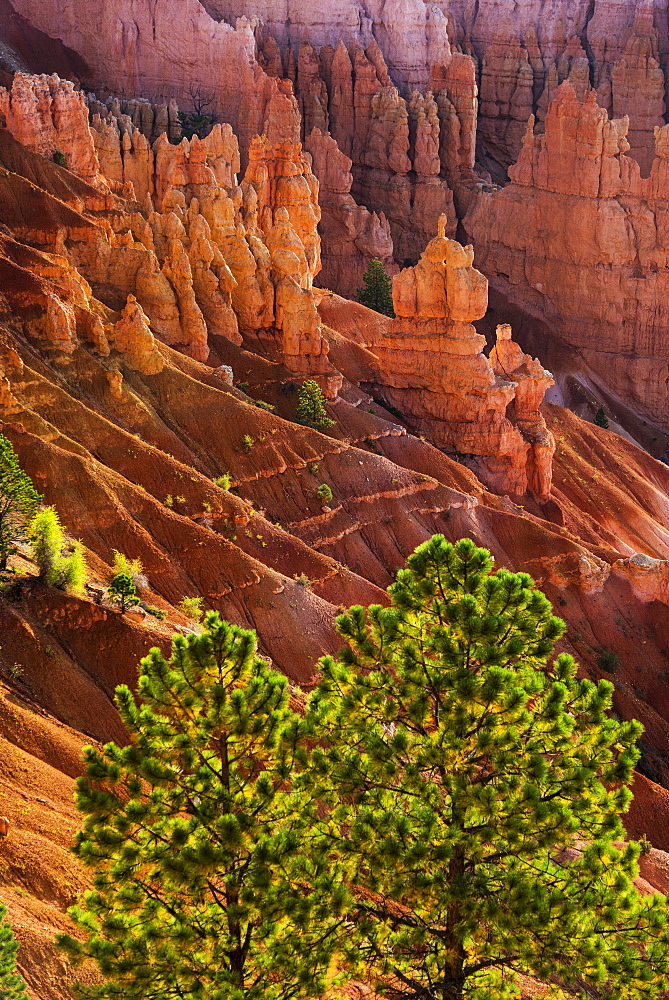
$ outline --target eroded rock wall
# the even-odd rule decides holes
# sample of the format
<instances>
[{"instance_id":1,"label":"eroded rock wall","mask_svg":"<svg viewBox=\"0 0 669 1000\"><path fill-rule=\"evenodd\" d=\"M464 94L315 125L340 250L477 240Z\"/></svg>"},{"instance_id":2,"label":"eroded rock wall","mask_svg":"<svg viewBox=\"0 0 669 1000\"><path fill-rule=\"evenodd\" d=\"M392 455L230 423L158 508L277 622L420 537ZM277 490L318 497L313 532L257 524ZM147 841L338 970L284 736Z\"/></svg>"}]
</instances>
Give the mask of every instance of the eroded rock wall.
<instances>
[{"instance_id":1,"label":"eroded rock wall","mask_svg":"<svg viewBox=\"0 0 669 1000\"><path fill-rule=\"evenodd\" d=\"M669 402L667 396L669 333L669 229L669 138L666 125L655 130L656 154L648 178L642 177L638 163L628 155L628 119L610 119L591 90L581 101L568 81L562 84L546 115L545 134L537 134L531 120L517 164L510 169L511 185L492 193L482 192L463 222L477 249L478 261L490 280L522 309L542 316L582 357L599 379L629 405L665 428L669 427Z\"/></svg>"}]
</instances>

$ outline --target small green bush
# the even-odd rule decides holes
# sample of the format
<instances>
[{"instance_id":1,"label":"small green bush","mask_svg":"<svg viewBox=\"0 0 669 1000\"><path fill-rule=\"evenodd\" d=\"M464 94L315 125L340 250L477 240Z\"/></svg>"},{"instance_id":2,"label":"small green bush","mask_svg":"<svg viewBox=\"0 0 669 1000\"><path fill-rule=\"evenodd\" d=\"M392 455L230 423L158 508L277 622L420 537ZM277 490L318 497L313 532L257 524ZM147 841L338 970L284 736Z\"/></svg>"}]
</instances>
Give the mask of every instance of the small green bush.
<instances>
[{"instance_id":1,"label":"small green bush","mask_svg":"<svg viewBox=\"0 0 669 1000\"><path fill-rule=\"evenodd\" d=\"M139 558L132 559L115 549L113 549L114 558L113 565L113 574L125 573L130 577L135 587L139 590L147 590L149 585L147 577L143 574L143 564Z\"/></svg>"},{"instance_id":2,"label":"small green bush","mask_svg":"<svg viewBox=\"0 0 669 1000\"><path fill-rule=\"evenodd\" d=\"M213 483L220 488L224 490L229 490L232 482L232 478L229 472L226 472L221 475L213 480Z\"/></svg>"},{"instance_id":3,"label":"small green bush","mask_svg":"<svg viewBox=\"0 0 669 1000\"><path fill-rule=\"evenodd\" d=\"M62 554L68 544L57 513L54 507L48 506L37 512L30 525L29 534L33 558L38 566L39 578L44 580L48 585L77 594L82 594L87 578L85 552L82 543L77 541L70 543L70 552Z\"/></svg>"},{"instance_id":4,"label":"small green bush","mask_svg":"<svg viewBox=\"0 0 669 1000\"><path fill-rule=\"evenodd\" d=\"M242 442L243 446L246 453L250 452L252 448L254 443L254 438L247 434L243 436Z\"/></svg>"},{"instance_id":5,"label":"small green bush","mask_svg":"<svg viewBox=\"0 0 669 1000\"><path fill-rule=\"evenodd\" d=\"M609 427L609 422L605 412L604 408L600 406L596 413L594 423L598 426L608 430Z\"/></svg>"},{"instance_id":6,"label":"small green bush","mask_svg":"<svg viewBox=\"0 0 669 1000\"><path fill-rule=\"evenodd\" d=\"M243 382L241 382L237 384L236 388L240 391L246 394L248 393L249 387L249 383Z\"/></svg>"},{"instance_id":7,"label":"small green bush","mask_svg":"<svg viewBox=\"0 0 669 1000\"><path fill-rule=\"evenodd\" d=\"M600 654L598 662L600 669L612 674L615 673L620 663L620 657L615 651L609 650L605 650Z\"/></svg>"},{"instance_id":8,"label":"small green bush","mask_svg":"<svg viewBox=\"0 0 669 1000\"><path fill-rule=\"evenodd\" d=\"M54 163L55 163L61 167L66 168L67 164L66 158L62 151L58 150L55 150L52 157Z\"/></svg>"},{"instance_id":9,"label":"small green bush","mask_svg":"<svg viewBox=\"0 0 669 1000\"><path fill-rule=\"evenodd\" d=\"M39 577L52 585L56 561L60 556L61 551L65 544L65 537L55 508L51 506L45 506L34 516L29 528L29 536L31 544L32 556L38 567Z\"/></svg>"},{"instance_id":10,"label":"small green bush","mask_svg":"<svg viewBox=\"0 0 669 1000\"><path fill-rule=\"evenodd\" d=\"M330 487L326 484L322 484L317 491L319 497L322 501L327 502L331 501L333 497L333 493Z\"/></svg>"},{"instance_id":11,"label":"small green bush","mask_svg":"<svg viewBox=\"0 0 669 1000\"><path fill-rule=\"evenodd\" d=\"M641 849L640 852L642 856L649 855L652 849L652 843L644 833L638 842Z\"/></svg>"},{"instance_id":12,"label":"small green bush","mask_svg":"<svg viewBox=\"0 0 669 1000\"><path fill-rule=\"evenodd\" d=\"M164 620L167 616L167 612L159 607L147 604L141 605L147 613L152 616L159 620Z\"/></svg>"},{"instance_id":13,"label":"small green bush","mask_svg":"<svg viewBox=\"0 0 669 1000\"><path fill-rule=\"evenodd\" d=\"M87 568L84 547L80 541L75 541L72 545L71 553L58 560L56 568L58 576L55 586L79 596L83 593L87 579Z\"/></svg>"},{"instance_id":14,"label":"small green bush","mask_svg":"<svg viewBox=\"0 0 669 1000\"><path fill-rule=\"evenodd\" d=\"M276 413L276 408L271 404L265 401L261 400L255 400L254 403L255 406L264 410L271 413Z\"/></svg>"},{"instance_id":15,"label":"small green bush","mask_svg":"<svg viewBox=\"0 0 669 1000\"><path fill-rule=\"evenodd\" d=\"M196 623L200 622L204 613L202 606L202 597L183 597L177 606L179 611L190 620Z\"/></svg>"}]
</instances>

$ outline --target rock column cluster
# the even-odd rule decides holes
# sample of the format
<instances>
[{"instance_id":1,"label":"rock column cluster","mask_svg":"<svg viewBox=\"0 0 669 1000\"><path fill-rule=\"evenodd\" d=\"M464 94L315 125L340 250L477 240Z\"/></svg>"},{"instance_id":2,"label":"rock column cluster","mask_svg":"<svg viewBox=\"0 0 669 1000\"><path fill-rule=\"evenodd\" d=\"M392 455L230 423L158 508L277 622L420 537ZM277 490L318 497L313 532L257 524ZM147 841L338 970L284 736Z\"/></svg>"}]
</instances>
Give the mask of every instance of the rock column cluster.
<instances>
[{"instance_id":1,"label":"rock column cluster","mask_svg":"<svg viewBox=\"0 0 669 1000\"><path fill-rule=\"evenodd\" d=\"M485 338L476 332L473 322L485 316L488 302L486 278L473 267L473 249L446 237L446 219L441 217L438 236L430 241L416 266L405 269L393 279L393 301L396 318L372 347L379 359L380 390L385 399L409 418L413 426L450 453L462 455L483 481L501 493L524 494L529 488L539 499L549 496L554 442L538 409L546 390L553 382L552 376L511 341L510 327L498 327L497 342L489 360L484 354Z\"/></svg>"},{"instance_id":2,"label":"rock column cluster","mask_svg":"<svg viewBox=\"0 0 669 1000\"><path fill-rule=\"evenodd\" d=\"M610 120L591 89L580 99L569 80L563 82L548 110L542 134L531 118L518 161L509 171L512 184L492 193L482 193L465 218L464 226L477 247L478 260L494 285L520 307L549 323L571 347L577 349L592 372L625 402L669 429L669 404L666 387L669 377L669 232L665 223L669 209L669 126L656 126L654 138L656 153L647 179L642 176L638 162L629 156L628 117Z\"/></svg>"}]
</instances>

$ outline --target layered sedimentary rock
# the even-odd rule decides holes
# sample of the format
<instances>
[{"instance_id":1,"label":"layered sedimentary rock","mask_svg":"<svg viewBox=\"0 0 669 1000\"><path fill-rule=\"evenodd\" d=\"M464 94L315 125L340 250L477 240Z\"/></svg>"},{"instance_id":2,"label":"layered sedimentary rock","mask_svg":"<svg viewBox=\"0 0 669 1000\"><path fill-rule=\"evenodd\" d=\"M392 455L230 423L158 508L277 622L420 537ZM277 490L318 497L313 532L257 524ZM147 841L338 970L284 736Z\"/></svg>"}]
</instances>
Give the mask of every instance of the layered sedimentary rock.
<instances>
[{"instance_id":1,"label":"layered sedimentary rock","mask_svg":"<svg viewBox=\"0 0 669 1000\"><path fill-rule=\"evenodd\" d=\"M510 327L499 327L497 345L489 360L483 353L485 341L472 324L487 313L487 279L473 267L473 249L446 238L446 219L441 218L438 236L429 243L417 265L401 271L393 280L393 303L397 317L371 347L379 360L379 380L383 397L407 416L414 426L445 450L463 455L481 478L500 492L523 495L529 487L540 499L550 494L554 441L538 409L546 389L552 382L552 376L511 341Z\"/></svg>"},{"instance_id":2,"label":"layered sedimentary rock","mask_svg":"<svg viewBox=\"0 0 669 1000\"><path fill-rule=\"evenodd\" d=\"M396 260L416 260L442 213L448 216L451 233L455 231L454 191L456 199L477 183L474 172L477 90L474 61L467 55L452 52L445 37L439 63L430 65L430 88L403 96L393 82L381 48L374 40L364 50L356 45L349 51L341 41L335 49L324 47L317 56L314 47L301 45L296 82L297 94L305 109L304 128L307 137L312 125L323 131L320 121L326 122L341 151L352 160L353 185L351 191L356 200L378 214L383 213L390 225ZM316 89L318 64L325 89ZM302 64L308 65L310 72L298 72Z\"/></svg>"},{"instance_id":3,"label":"layered sedimentary rock","mask_svg":"<svg viewBox=\"0 0 669 1000\"><path fill-rule=\"evenodd\" d=\"M568 78L580 93L592 82L597 90L599 103L613 116L629 116L631 151L646 171L653 154L653 128L662 123L666 93L665 77L669 52L666 6L662 0L645 0L641 3L576 0L535 0L529 3L502 5L496 0L482 0L474 5L464 0L444 0L441 6L451 14L453 40L477 57L481 70L480 143L507 167L516 159L522 143L523 125L531 111L541 119L559 84Z\"/></svg>"},{"instance_id":4,"label":"layered sedimentary rock","mask_svg":"<svg viewBox=\"0 0 669 1000\"><path fill-rule=\"evenodd\" d=\"M135 98L127 100L111 97L103 103L93 94L88 94L87 99L90 115L98 115L102 119L115 120L121 133L139 130L151 143L164 133L172 141L180 138L182 133L177 102L173 100L155 105L143 98Z\"/></svg>"},{"instance_id":5,"label":"layered sedimentary rock","mask_svg":"<svg viewBox=\"0 0 669 1000\"><path fill-rule=\"evenodd\" d=\"M126 362L132 369L147 374L156 374L163 369L164 363L156 344L155 339L151 331L148 318L133 295L129 295L120 320L115 324L111 339L116 350L126 356Z\"/></svg>"},{"instance_id":6,"label":"layered sedimentary rock","mask_svg":"<svg viewBox=\"0 0 669 1000\"><path fill-rule=\"evenodd\" d=\"M253 135L262 133L267 103L272 93L270 79L256 61L253 22L244 16L234 25L213 19L198 0L162 0L148 5L135 0L122 9L99 0L84 4L79 0L67 0L61 5L44 4L31 0L17 0L14 8L34 25L67 45L82 57L91 71L83 80L88 89L98 92L109 91L122 99L144 98L157 105L175 99L186 112L193 109L193 93L197 91L211 98L213 110L220 121L230 123L238 136L244 156Z\"/></svg>"},{"instance_id":7,"label":"layered sedimentary rock","mask_svg":"<svg viewBox=\"0 0 669 1000\"><path fill-rule=\"evenodd\" d=\"M314 128L305 143L305 148L312 158L313 170L319 181L319 203L321 211L320 231L324 248L319 285L336 290L342 295L354 297L362 282L362 275L370 259L375 257L381 260L388 270L393 270L393 243L389 224L383 212L377 214L358 204L350 193L353 182L350 159L341 151L333 137Z\"/></svg>"},{"instance_id":8,"label":"layered sedimentary rock","mask_svg":"<svg viewBox=\"0 0 669 1000\"><path fill-rule=\"evenodd\" d=\"M609 119L591 91L580 101L568 80L561 87L546 116L545 134L536 134L531 120L517 164L510 169L511 185L493 193L482 193L465 219L465 228L477 247L478 260L491 281L517 305L546 319L567 343L577 349L600 381L643 415L669 428L668 378L669 287L667 213L669 209L669 134L666 126L656 129L656 155L648 179L642 178L638 163L628 155L628 119Z\"/></svg>"}]
</instances>

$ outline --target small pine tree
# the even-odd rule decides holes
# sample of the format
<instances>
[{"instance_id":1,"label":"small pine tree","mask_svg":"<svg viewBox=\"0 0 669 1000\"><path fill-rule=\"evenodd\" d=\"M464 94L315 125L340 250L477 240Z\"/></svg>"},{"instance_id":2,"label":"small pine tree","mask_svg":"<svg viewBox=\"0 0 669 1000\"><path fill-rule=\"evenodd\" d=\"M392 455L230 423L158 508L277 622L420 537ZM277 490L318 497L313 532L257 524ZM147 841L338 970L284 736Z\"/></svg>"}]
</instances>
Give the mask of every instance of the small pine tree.
<instances>
[{"instance_id":1,"label":"small pine tree","mask_svg":"<svg viewBox=\"0 0 669 1000\"><path fill-rule=\"evenodd\" d=\"M19 945L14 936L10 923L6 918L7 914L6 907L0 903L0 999L5 1000L28 1000L25 981L16 970L16 956L19 949Z\"/></svg>"},{"instance_id":2,"label":"small pine tree","mask_svg":"<svg viewBox=\"0 0 669 1000\"><path fill-rule=\"evenodd\" d=\"M338 659L321 660L322 679L306 710L315 748L305 778L314 782L314 797L329 814L322 842L327 857L350 864L347 882L357 900L347 931L350 947L358 946L357 977L393 1000L502 1000L519 996L517 973L557 983L566 990L615 1000L656 997L669 987L669 912L665 896L643 896L635 889L640 844L628 843L619 816L627 810L641 724L610 718L612 683L577 678L575 661L566 654L551 658L564 626L527 574L493 569L491 555L466 538L453 545L437 535L416 550L389 590L391 606L354 607L336 623L348 644Z\"/></svg>"},{"instance_id":3,"label":"small pine tree","mask_svg":"<svg viewBox=\"0 0 669 1000\"><path fill-rule=\"evenodd\" d=\"M603 406L600 406L596 413L594 423L598 426L608 430L609 427L609 422L604 409Z\"/></svg>"},{"instance_id":4,"label":"small pine tree","mask_svg":"<svg viewBox=\"0 0 669 1000\"><path fill-rule=\"evenodd\" d=\"M130 607L139 604L139 599L136 594L136 589L130 576L126 573L121 572L115 575L111 580L108 588L108 592L110 600L119 607L120 611L123 613Z\"/></svg>"},{"instance_id":5,"label":"small pine tree","mask_svg":"<svg viewBox=\"0 0 669 1000\"><path fill-rule=\"evenodd\" d=\"M42 498L34 489L31 479L20 467L18 458L10 441L0 433L0 570L6 569L8 557L16 551L15 543L27 537L27 526L36 513Z\"/></svg>"},{"instance_id":6,"label":"small pine tree","mask_svg":"<svg viewBox=\"0 0 669 1000\"><path fill-rule=\"evenodd\" d=\"M127 744L85 749L86 777L77 781L76 805L83 815L83 828L76 838L75 853L94 873L93 888L70 913L82 937L60 936L59 943L76 963L92 958L106 980L98 985L79 987L79 996L104 1000L187 997L216 1000L296 1000L327 995L333 954L344 934L342 913L349 901L338 867L331 868L309 846L319 807L310 796L296 791L294 779L302 761L303 720L290 708L288 681L256 655L255 635L208 613L204 634L175 637L170 661L155 647L141 663L137 701L126 686L117 688L116 705L130 735Z\"/></svg>"},{"instance_id":7,"label":"small pine tree","mask_svg":"<svg viewBox=\"0 0 669 1000\"><path fill-rule=\"evenodd\" d=\"M393 318L395 317L392 298L392 280L379 258L373 258L369 264L363 275L364 286L357 290L357 296L360 303L375 311Z\"/></svg>"},{"instance_id":8,"label":"small pine tree","mask_svg":"<svg viewBox=\"0 0 669 1000\"><path fill-rule=\"evenodd\" d=\"M324 429L331 426L335 423L327 414L322 390L315 380L308 379L303 383L298 392L298 404L296 414L297 422L316 429Z\"/></svg>"},{"instance_id":9,"label":"small pine tree","mask_svg":"<svg viewBox=\"0 0 669 1000\"><path fill-rule=\"evenodd\" d=\"M203 617L204 611L202 607L203 598L199 596L190 597L184 596L178 604L177 607L188 619L195 623L199 623Z\"/></svg>"},{"instance_id":10,"label":"small pine tree","mask_svg":"<svg viewBox=\"0 0 669 1000\"><path fill-rule=\"evenodd\" d=\"M132 559L115 549L113 549L114 558L113 565L113 575L121 573L126 573L131 579L134 586L139 590L149 590L149 585L148 580L146 576L143 572L143 565L140 558L136 558Z\"/></svg>"}]
</instances>

